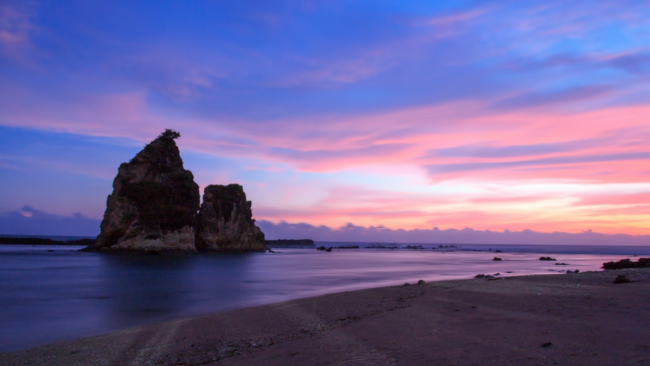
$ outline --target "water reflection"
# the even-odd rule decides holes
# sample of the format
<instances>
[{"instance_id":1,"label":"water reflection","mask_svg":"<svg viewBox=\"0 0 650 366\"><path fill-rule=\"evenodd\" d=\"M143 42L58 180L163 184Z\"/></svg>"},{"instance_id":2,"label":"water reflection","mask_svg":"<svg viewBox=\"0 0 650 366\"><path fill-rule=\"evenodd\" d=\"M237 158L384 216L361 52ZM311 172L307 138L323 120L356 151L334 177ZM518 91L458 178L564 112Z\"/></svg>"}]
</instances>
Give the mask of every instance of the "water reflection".
<instances>
[{"instance_id":1,"label":"water reflection","mask_svg":"<svg viewBox=\"0 0 650 366\"><path fill-rule=\"evenodd\" d=\"M107 255L101 257L101 279L99 283L101 290L96 297L99 302L100 306L104 306L103 316L106 323L111 328L125 327L141 323L148 323L168 318L173 314L182 314L189 301L187 297L192 291L191 273L193 264L192 258L188 256L179 256Z\"/></svg>"}]
</instances>

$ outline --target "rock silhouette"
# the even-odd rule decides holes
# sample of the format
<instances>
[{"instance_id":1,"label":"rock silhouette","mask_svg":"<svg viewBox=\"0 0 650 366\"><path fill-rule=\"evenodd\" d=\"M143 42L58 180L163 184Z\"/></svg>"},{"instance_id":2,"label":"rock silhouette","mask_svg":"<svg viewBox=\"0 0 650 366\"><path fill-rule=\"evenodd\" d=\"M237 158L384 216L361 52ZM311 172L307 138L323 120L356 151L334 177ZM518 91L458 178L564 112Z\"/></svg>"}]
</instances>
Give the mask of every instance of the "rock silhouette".
<instances>
[{"instance_id":1,"label":"rock silhouette","mask_svg":"<svg viewBox=\"0 0 650 366\"><path fill-rule=\"evenodd\" d=\"M539 260L542 261L556 261L556 259L551 257L540 257Z\"/></svg>"},{"instance_id":2,"label":"rock silhouette","mask_svg":"<svg viewBox=\"0 0 650 366\"><path fill-rule=\"evenodd\" d=\"M174 140L177 136L172 131L167 130L138 153L130 162L121 164L113 184L113 191L107 200L107 207L101 225L101 232L92 248L103 249L152 252L173 250L184 251L196 251L195 240L196 214L200 204L199 186L194 182L192 172L184 169L179 150Z\"/></svg>"},{"instance_id":3,"label":"rock silhouette","mask_svg":"<svg viewBox=\"0 0 650 366\"><path fill-rule=\"evenodd\" d=\"M247 201L242 186L235 184L225 185L211 185L205 188L201 210L198 216L197 237L197 249L204 251L255 251L266 250L264 234L255 224L252 218L251 201Z\"/></svg>"},{"instance_id":4,"label":"rock silhouette","mask_svg":"<svg viewBox=\"0 0 650 366\"><path fill-rule=\"evenodd\" d=\"M170 251L193 252L200 250L226 250L231 251L264 250L264 234L253 224L250 200L246 201L242 186L230 185L223 189L210 187L225 187L223 186L210 186L206 189L204 202L200 214L200 193L192 173L184 168L179 150L174 140L181 136L178 132L166 130L128 162L120 165L117 175L113 182L113 192L107 197L107 207L100 227L101 231L94 244L90 245L86 250L155 252Z\"/></svg>"},{"instance_id":5,"label":"rock silhouette","mask_svg":"<svg viewBox=\"0 0 650 366\"><path fill-rule=\"evenodd\" d=\"M650 267L650 258L640 258L635 262L633 262L629 259L625 259L618 261L614 261L603 263L603 268L609 270L621 269L630 268L637 268Z\"/></svg>"}]
</instances>

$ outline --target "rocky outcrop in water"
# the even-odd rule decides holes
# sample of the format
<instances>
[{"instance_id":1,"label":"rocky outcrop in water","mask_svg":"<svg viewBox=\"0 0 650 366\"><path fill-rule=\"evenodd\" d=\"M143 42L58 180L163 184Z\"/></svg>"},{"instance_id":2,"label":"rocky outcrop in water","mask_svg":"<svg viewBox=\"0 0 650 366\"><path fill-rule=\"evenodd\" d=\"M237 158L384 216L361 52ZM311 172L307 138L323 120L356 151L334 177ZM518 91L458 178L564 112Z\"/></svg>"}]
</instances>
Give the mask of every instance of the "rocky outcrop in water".
<instances>
[{"instance_id":1,"label":"rocky outcrop in water","mask_svg":"<svg viewBox=\"0 0 650 366\"><path fill-rule=\"evenodd\" d=\"M206 251L266 251L264 235L252 219L251 201L247 201L241 185L232 184L227 186L211 185L205 188L203 203L200 207L199 186L194 182L192 172L184 169L179 150L174 140L181 136L178 132L167 130L149 144L130 161L121 165L113 184L113 193L107 198L107 206L101 226L101 234L86 250L156 252L181 251L185 252Z\"/></svg>"},{"instance_id":2,"label":"rocky outcrop in water","mask_svg":"<svg viewBox=\"0 0 650 366\"><path fill-rule=\"evenodd\" d=\"M260 251L266 250L264 233L255 225L255 221L252 217L251 201L247 201L242 186L235 184L225 185L211 185L205 188L200 212L198 216L197 237L196 247L202 251L216 251L220 252L239 251Z\"/></svg>"},{"instance_id":3,"label":"rocky outcrop in water","mask_svg":"<svg viewBox=\"0 0 650 366\"><path fill-rule=\"evenodd\" d=\"M121 164L113 184L113 191L107 200L107 206L101 226L101 232L91 249L152 252L167 251L196 251L195 240L196 217L200 201L199 186L194 182L192 172L184 169L179 150L174 140L181 135L173 131L167 130L138 153L130 162Z\"/></svg>"},{"instance_id":4,"label":"rocky outcrop in water","mask_svg":"<svg viewBox=\"0 0 650 366\"><path fill-rule=\"evenodd\" d=\"M650 258L639 258L635 263L629 259L625 259L618 261L614 261L603 263L603 268L609 270L621 269L632 268L639 268L650 267Z\"/></svg>"}]
</instances>

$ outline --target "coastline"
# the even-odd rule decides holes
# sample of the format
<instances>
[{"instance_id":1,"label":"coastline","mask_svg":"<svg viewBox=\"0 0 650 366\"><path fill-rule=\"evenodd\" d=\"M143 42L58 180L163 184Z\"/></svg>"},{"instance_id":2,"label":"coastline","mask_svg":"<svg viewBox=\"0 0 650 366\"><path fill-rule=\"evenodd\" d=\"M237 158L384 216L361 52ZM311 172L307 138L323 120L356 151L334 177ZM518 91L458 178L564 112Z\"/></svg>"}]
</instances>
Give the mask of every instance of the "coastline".
<instances>
[{"instance_id":1,"label":"coastline","mask_svg":"<svg viewBox=\"0 0 650 366\"><path fill-rule=\"evenodd\" d=\"M483 364L489 359L499 364L535 365L548 363L569 364L629 364L650 363L650 332L645 325L650 319L650 268L557 275L540 275L509 277L497 280L474 279L433 282L423 285L397 286L376 288L332 294L221 312L208 315L125 329L98 336L50 344L16 352L0 354L0 365L83 365L190 365L209 364L232 365L261 364L271 365L296 364ZM611 282L619 274L627 274L634 283L615 285Z\"/></svg>"},{"instance_id":2,"label":"coastline","mask_svg":"<svg viewBox=\"0 0 650 366\"><path fill-rule=\"evenodd\" d=\"M48 246L46 245L55 246L88 246L94 244L95 240L94 238L77 237L57 237L65 240L57 240L55 236L45 237L27 236L0 236L0 245L33 245Z\"/></svg>"}]
</instances>

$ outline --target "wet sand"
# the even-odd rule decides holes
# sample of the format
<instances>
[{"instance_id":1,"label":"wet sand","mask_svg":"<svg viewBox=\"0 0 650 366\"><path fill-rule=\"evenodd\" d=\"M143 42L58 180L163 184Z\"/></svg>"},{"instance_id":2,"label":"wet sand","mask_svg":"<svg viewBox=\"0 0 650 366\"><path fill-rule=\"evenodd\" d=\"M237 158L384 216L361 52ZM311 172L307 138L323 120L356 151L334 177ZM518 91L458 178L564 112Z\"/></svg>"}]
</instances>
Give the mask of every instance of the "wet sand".
<instances>
[{"instance_id":1,"label":"wet sand","mask_svg":"<svg viewBox=\"0 0 650 366\"><path fill-rule=\"evenodd\" d=\"M573 274L524 276L493 280L478 279L437 282L418 285L388 287L333 294L223 312L187 319L117 331L101 336L51 344L31 349L0 355L0 365L339 365L650 365L650 268ZM632 283L614 285L612 281L619 274L626 274Z\"/></svg>"}]
</instances>

